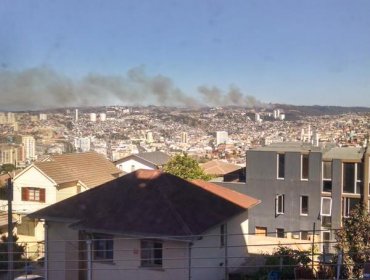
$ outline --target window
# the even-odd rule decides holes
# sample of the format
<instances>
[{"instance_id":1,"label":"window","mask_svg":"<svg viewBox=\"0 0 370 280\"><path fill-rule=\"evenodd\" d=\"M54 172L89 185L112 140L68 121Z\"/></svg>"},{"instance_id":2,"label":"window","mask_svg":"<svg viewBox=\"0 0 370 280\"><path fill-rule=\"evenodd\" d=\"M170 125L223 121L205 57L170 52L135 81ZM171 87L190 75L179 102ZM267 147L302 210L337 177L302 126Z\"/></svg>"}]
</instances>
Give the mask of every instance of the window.
<instances>
[{"instance_id":1,"label":"window","mask_svg":"<svg viewBox=\"0 0 370 280\"><path fill-rule=\"evenodd\" d=\"M301 179L304 180L308 180L309 170L309 155L301 155Z\"/></svg>"},{"instance_id":2,"label":"window","mask_svg":"<svg viewBox=\"0 0 370 280\"><path fill-rule=\"evenodd\" d=\"M309 240L309 235L308 231L301 231L300 236L301 234L301 240Z\"/></svg>"},{"instance_id":3,"label":"window","mask_svg":"<svg viewBox=\"0 0 370 280\"><path fill-rule=\"evenodd\" d=\"M220 227L220 247L224 247L225 243L225 226L223 223Z\"/></svg>"},{"instance_id":4,"label":"window","mask_svg":"<svg viewBox=\"0 0 370 280\"><path fill-rule=\"evenodd\" d=\"M322 164L322 172L323 188L323 192L332 192L332 162L330 161L324 161Z\"/></svg>"},{"instance_id":5,"label":"window","mask_svg":"<svg viewBox=\"0 0 370 280\"><path fill-rule=\"evenodd\" d=\"M40 188L22 187L22 201L30 201L41 202L45 202L45 189Z\"/></svg>"},{"instance_id":6,"label":"window","mask_svg":"<svg viewBox=\"0 0 370 280\"><path fill-rule=\"evenodd\" d=\"M330 252L330 231L323 231L322 234L322 252L325 254Z\"/></svg>"},{"instance_id":7,"label":"window","mask_svg":"<svg viewBox=\"0 0 370 280\"><path fill-rule=\"evenodd\" d=\"M300 199L300 214L303 215L308 215L309 201L309 197L307 196L301 196Z\"/></svg>"},{"instance_id":8,"label":"window","mask_svg":"<svg viewBox=\"0 0 370 280\"><path fill-rule=\"evenodd\" d=\"M285 177L285 154L278 154L277 157L277 178L280 179L284 179Z\"/></svg>"},{"instance_id":9,"label":"window","mask_svg":"<svg viewBox=\"0 0 370 280\"><path fill-rule=\"evenodd\" d=\"M322 197L321 200L321 208L320 215L323 216L331 216L332 202L332 198L330 197Z\"/></svg>"},{"instance_id":10,"label":"window","mask_svg":"<svg viewBox=\"0 0 370 280\"><path fill-rule=\"evenodd\" d=\"M93 250L94 260L109 260L113 261L113 236L109 235L101 234L93 234Z\"/></svg>"},{"instance_id":11,"label":"window","mask_svg":"<svg viewBox=\"0 0 370 280\"><path fill-rule=\"evenodd\" d=\"M345 217L349 217L350 213L355 207L357 205L361 202L361 199L359 198L352 198L344 197L342 200L342 216Z\"/></svg>"},{"instance_id":12,"label":"window","mask_svg":"<svg viewBox=\"0 0 370 280\"><path fill-rule=\"evenodd\" d=\"M283 194L279 194L276 196L275 207L276 211L276 215L284 214L284 196Z\"/></svg>"},{"instance_id":13,"label":"window","mask_svg":"<svg viewBox=\"0 0 370 280\"><path fill-rule=\"evenodd\" d=\"M346 193L361 194L362 192L362 177L363 167L361 163L343 163L343 192Z\"/></svg>"},{"instance_id":14,"label":"window","mask_svg":"<svg viewBox=\"0 0 370 280\"><path fill-rule=\"evenodd\" d=\"M330 216L321 216L321 226L324 227L331 227L332 225L332 217Z\"/></svg>"},{"instance_id":15,"label":"window","mask_svg":"<svg viewBox=\"0 0 370 280\"><path fill-rule=\"evenodd\" d=\"M162 242L158 241L148 240L141 240L141 266L145 267L158 266L162 266L163 261L162 258Z\"/></svg>"},{"instance_id":16,"label":"window","mask_svg":"<svg viewBox=\"0 0 370 280\"><path fill-rule=\"evenodd\" d=\"M258 225L255 229L255 235L260 236L267 236L267 227L258 227Z\"/></svg>"},{"instance_id":17,"label":"window","mask_svg":"<svg viewBox=\"0 0 370 280\"><path fill-rule=\"evenodd\" d=\"M279 238L285 238L285 232L283 228L277 228L276 231L276 236Z\"/></svg>"}]
</instances>

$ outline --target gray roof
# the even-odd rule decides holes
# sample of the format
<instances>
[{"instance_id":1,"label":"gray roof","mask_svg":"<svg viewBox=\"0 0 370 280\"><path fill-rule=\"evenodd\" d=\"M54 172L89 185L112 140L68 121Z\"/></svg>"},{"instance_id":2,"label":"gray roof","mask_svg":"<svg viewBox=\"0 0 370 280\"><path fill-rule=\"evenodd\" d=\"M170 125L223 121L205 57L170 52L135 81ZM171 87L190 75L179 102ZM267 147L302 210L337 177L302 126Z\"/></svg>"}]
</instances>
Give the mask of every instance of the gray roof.
<instances>
[{"instance_id":1,"label":"gray roof","mask_svg":"<svg viewBox=\"0 0 370 280\"><path fill-rule=\"evenodd\" d=\"M361 161L364 153L365 152L363 148L357 147L336 147L331 149L323 154L323 159L326 160L338 159L345 160Z\"/></svg>"},{"instance_id":2,"label":"gray roof","mask_svg":"<svg viewBox=\"0 0 370 280\"><path fill-rule=\"evenodd\" d=\"M321 148L308 143L294 142L283 142L279 143L274 143L270 145L253 149L251 150L254 151L267 151L286 152L294 152L307 153L311 151L316 151L320 152Z\"/></svg>"},{"instance_id":3,"label":"gray roof","mask_svg":"<svg viewBox=\"0 0 370 280\"><path fill-rule=\"evenodd\" d=\"M115 163L118 164L124 161L133 157L136 157L146 161L157 166L162 166L167 163L170 159L170 157L168 154L158 151L154 151L156 152L148 152L131 155L129 156L116 161Z\"/></svg>"}]
</instances>

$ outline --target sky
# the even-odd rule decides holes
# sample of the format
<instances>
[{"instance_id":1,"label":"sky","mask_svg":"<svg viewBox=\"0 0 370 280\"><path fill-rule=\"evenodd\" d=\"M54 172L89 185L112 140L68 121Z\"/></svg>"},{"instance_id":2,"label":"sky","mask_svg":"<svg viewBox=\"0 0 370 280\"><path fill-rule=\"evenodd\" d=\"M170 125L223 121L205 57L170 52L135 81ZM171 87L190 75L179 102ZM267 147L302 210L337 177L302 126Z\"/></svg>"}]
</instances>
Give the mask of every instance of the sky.
<instances>
[{"instance_id":1,"label":"sky","mask_svg":"<svg viewBox=\"0 0 370 280\"><path fill-rule=\"evenodd\" d=\"M370 106L370 1L366 0L197 0L142 0L138 1L118 0L1 0L0 13L0 110L19 110L66 106L97 105L192 105L238 105L253 106L257 104L276 103L307 105Z\"/></svg>"}]
</instances>

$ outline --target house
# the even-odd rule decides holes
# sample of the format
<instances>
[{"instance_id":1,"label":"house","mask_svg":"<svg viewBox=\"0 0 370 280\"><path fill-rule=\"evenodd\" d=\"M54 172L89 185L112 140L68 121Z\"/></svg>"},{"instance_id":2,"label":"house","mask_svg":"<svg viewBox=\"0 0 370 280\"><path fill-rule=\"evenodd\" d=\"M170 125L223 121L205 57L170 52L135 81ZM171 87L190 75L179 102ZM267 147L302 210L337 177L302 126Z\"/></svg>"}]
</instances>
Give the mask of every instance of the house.
<instances>
[{"instance_id":1,"label":"house","mask_svg":"<svg viewBox=\"0 0 370 280\"><path fill-rule=\"evenodd\" d=\"M16 228L16 232L19 237L19 241L26 242L39 242L44 240L43 229L43 223L37 220L27 218L25 215L45 207L111 180L116 178L122 173L112 163L103 156L94 152L80 153L57 155L51 156L41 162L35 162L14 177L13 182L13 213L18 215L18 224ZM7 200L0 200L0 209L7 212Z\"/></svg>"},{"instance_id":2,"label":"house","mask_svg":"<svg viewBox=\"0 0 370 280\"><path fill-rule=\"evenodd\" d=\"M145 152L131 155L124 158L118 160L114 162L117 168L126 173L129 173L139 169L144 169L153 170L160 169L170 160L170 156L165 153L158 151L153 152Z\"/></svg>"},{"instance_id":3,"label":"house","mask_svg":"<svg viewBox=\"0 0 370 280\"><path fill-rule=\"evenodd\" d=\"M317 147L309 144L295 143L278 143L247 151L247 180L243 193L256 197L262 198L261 204L249 211L249 225L251 230L260 235L306 240L311 239L314 232L316 236L315 241L321 241L320 249L324 252L332 251L331 241L335 240L335 229L340 228L342 224L342 219L348 217L349 213L354 206L362 201L365 205L369 205L369 176L370 148L356 147Z\"/></svg>"},{"instance_id":4,"label":"house","mask_svg":"<svg viewBox=\"0 0 370 280\"><path fill-rule=\"evenodd\" d=\"M241 167L240 165L232 164L224 161L218 160L212 160L205 163L201 164L200 165L206 174L212 176L213 180L229 182L233 181L238 182L242 181L243 183L245 180L245 174L246 170L245 167Z\"/></svg>"},{"instance_id":5,"label":"house","mask_svg":"<svg viewBox=\"0 0 370 280\"><path fill-rule=\"evenodd\" d=\"M185 280L222 279L245 261L248 245L248 211L260 202L256 199L207 182L199 181L190 182L173 175L156 170L137 170L100 186L77 195L31 214L32 218L44 219L46 224L45 231L47 249L45 262L49 279L60 280L78 280L87 279L87 272L94 280L105 279L170 279Z\"/></svg>"}]
</instances>

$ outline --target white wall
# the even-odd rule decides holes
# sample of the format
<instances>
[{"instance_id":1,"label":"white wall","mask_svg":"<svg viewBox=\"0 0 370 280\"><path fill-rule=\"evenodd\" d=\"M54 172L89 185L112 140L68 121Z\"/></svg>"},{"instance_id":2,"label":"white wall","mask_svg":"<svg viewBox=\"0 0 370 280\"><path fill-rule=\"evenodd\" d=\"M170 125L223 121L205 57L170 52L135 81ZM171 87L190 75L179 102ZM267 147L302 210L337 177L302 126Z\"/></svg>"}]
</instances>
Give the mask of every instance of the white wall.
<instances>
[{"instance_id":1,"label":"white wall","mask_svg":"<svg viewBox=\"0 0 370 280\"><path fill-rule=\"evenodd\" d=\"M147 165L140 162L134 159L130 159L126 161L116 165L116 167L123 171L127 173L140 169L144 169L153 170L156 168L152 165ZM134 166L134 170L132 170L132 166Z\"/></svg>"},{"instance_id":2,"label":"white wall","mask_svg":"<svg viewBox=\"0 0 370 280\"><path fill-rule=\"evenodd\" d=\"M31 213L35 211L50 205L56 202L56 188L54 184L34 167L32 167L26 171L18 177L14 178L13 189L13 211L16 212L27 213ZM21 191L22 187L26 187L45 188L45 202L26 201L22 201Z\"/></svg>"}]
</instances>

